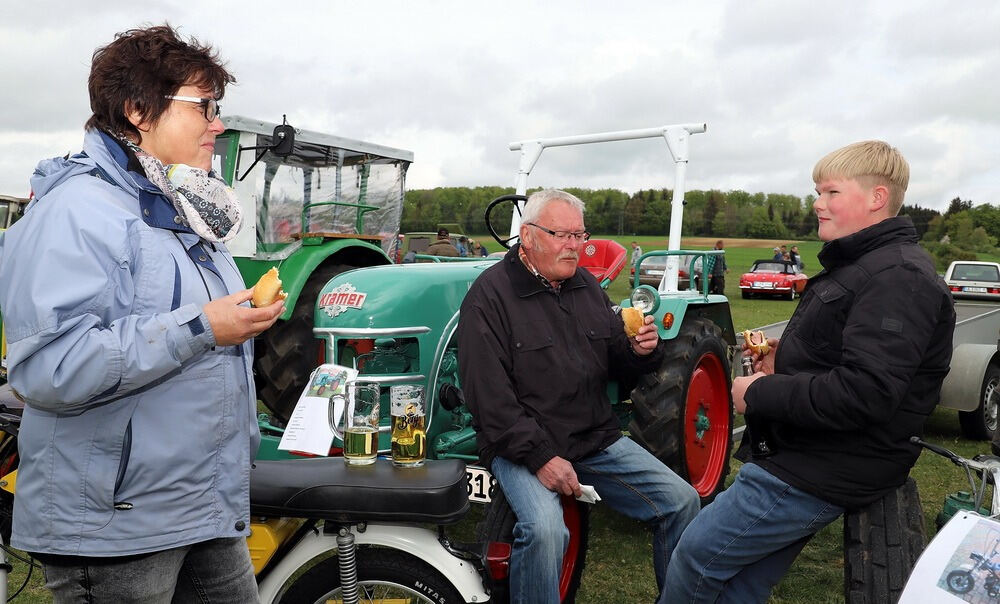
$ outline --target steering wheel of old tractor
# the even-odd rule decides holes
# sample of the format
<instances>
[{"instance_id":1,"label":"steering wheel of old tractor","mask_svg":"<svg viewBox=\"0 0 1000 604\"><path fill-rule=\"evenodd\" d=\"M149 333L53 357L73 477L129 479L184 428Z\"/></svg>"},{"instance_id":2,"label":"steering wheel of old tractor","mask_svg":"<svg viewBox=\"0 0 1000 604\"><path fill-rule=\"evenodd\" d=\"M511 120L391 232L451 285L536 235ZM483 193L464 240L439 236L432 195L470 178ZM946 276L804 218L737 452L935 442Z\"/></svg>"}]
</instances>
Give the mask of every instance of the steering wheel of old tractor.
<instances>
[{"instance_id":1,"label":"steering wheel of old tractor","mask_svg":"<svg viewBox=\"0 0 1000 604\"><path fill-rule=\"evenodd\" d=\"M491 215L495 208L505 203L511 203L513 206L513 211L517 211L519 217L522 216L521 209L517 202L527 201L527 196L516 194L510 194L498 197L489 203L485 211L485 220L486 226L491 236L502 246L506 249L510 249L511 242L519 237L516 235L505 238L501 237L491 221Z\"/></svg>"}]
</instances>

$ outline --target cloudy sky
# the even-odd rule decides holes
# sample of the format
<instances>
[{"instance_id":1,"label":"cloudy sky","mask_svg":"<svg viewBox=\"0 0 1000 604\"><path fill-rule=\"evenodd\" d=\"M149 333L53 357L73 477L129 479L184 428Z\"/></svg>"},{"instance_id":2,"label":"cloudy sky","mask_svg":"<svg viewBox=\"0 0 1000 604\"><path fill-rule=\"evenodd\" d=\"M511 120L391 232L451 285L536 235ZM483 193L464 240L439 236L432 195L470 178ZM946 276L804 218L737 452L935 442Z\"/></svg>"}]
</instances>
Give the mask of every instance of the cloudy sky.
<instances>
[{"instance_id":1,"label":"cloudy sky","mask_svg":"<svg viewBox=\"0 0 1000 604\"><path fill-rule=\"evenodd\" d=\"M410 149L415 155L408 187L512 185L518 157L506 145L515 140L706 121L708 133L692 137L688 187L804 194L812 193L811 170L816 160L830 150L860 139L881 138L900 148L912 165L908 203L941 209L954 197L1000 205L1000 3L992 1L848 0L832 3L779 1L493 2L448 1L368 2L283 0L279 2L44 1L6 2L0 10L0 194L28 195L28 178L38 159L78 150L89 106L86 85L92 51L123 29L164 20L217 47L238 80L223 100L224 112L279 122L283 113L294 126ZM663 141L652 140L546 151L528 183L532 186L612 187L627 190L672 186L673 167Z\"/></svg>"}]
</instances>

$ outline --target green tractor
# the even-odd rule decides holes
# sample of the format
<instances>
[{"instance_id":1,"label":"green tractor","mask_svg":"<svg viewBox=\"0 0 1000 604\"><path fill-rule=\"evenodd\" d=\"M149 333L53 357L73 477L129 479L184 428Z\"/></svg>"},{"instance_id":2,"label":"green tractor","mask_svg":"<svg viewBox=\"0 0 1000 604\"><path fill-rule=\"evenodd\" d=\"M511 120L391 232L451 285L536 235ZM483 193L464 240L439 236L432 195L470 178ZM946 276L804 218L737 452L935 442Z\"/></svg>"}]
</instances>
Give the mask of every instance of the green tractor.
<instances>
[{"instance_id":1,"label":"green tractor","mask_svg":"<svg viewBox=\"0 0 1000 604\"><path fill-rule=\"evenodd\" d=\"M287 297L286 310L277 324L257 339L254 364L258 396L282 423L288 418L313 368L323 360L323 345L313 337L313 311L322 287L337 274L355 268L391 264L390 255L398 237L407 169L413 160L412 152L361 141L235 116L222 118L227 130L216 139L213 167L236 191L248 219L237 236L228 245L248 286L273 266L278 266Z\"/></svg>"},{"instance_id":2,"label":"green tractor","mask_svg":"<svg viewBox=\"0 0 1000 604\"><path fill-rule=\"evenodd\" d=\"M666 272L658 290L634 281L634 293L619 305L637 307L652 315L668 349L663 366L633 384L610 384L609 395L625 432L694 485L704 501L710 501L723 487L729 468L733 420L731 395L731 352L737 341L726 297L708 294L707 279L700 290L677 291L678 258L685 254L693 260L722 252L678 250L689 135L706 131L704 123L650 129L513 143L510 149L522 151L516 186L517 194L496 199L487 209L487 225L493 211L503 203L515 204L508 236L502 236L490 225L496 240L508 246L518 233L528 175L544 148L584 143L662 137L667 142L675 164L675 183L669 249L645 254L668 256ZM314 333L325 341L326 360L357 369L363 378L380 382L384 390L395 384L424 385L428 457L437 459L456 458L468 461L469 499L489 502L493 484L489 472L474 465L478 459L472 420L461 393L455 333L461 304L471 284L495 259L471 259L464 262L380 266L340 273L323 286L316 300ZM589 267L604 284L610 283L609 272L622 269L626 251L616 242L591 241L582 255L600 257L604 246L614 253L603 254L605 266ZM287 455L276 448L281 432L262 419L264 442L259 457L267 459ZM378 451L390 451L389 404L384 404Z\"/></svg>"}]
</instances>

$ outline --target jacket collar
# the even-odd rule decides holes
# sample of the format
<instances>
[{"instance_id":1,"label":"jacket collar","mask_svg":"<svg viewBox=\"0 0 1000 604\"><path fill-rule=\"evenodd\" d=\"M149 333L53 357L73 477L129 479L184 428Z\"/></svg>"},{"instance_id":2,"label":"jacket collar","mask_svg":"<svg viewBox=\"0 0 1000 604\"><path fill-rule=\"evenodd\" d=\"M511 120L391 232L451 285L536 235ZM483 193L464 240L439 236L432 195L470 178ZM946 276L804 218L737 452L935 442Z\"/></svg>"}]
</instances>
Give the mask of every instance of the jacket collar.
<instances>
[{"instance_id":1,"label":"jacket collar","mask_svg":"<svg viewBox=\"0 0 1000 604\"><path fill-rule=\"evenodd\" d=\"M518 243L509 250L502 261L515 293L520 297L526 297L552 290L535 277L531 272L521 261L518 254L520 244ZM585 286L586 282L581 274L582 270L578 267L575 274L562 282L561 289L571 289Z\"/></svg>"},{"instance_id":2,"label":"jacket collar","mask_svg":"<svg viewBox=\"0 0 1000 604\"><path fill-rule=\"evenodd\" d=\"M895 243L915 243L919 240L910 216L896 216L885 220L850 235L833 240L824 244L818 255L819 262L827 269L831 269L841 264L850 263L874 249Z\"/></svg>"},{"instance_id":3,"label":"jacket collar","mask_svg":"<svg viewBox=\"0 0 1000 604\"><path fill-rule=\"evenodd\" d=\"M142 220L151 227L176 231L180 233L194 233L191 229L182 225L179 215L173 204L160 189L149 180L134 153L115 138L102 131L97 131L100 137L100 141L113 165L120 174L125 174L138 189L138 198ZM102 164L99 158L95 157L97 164ZM105 170L111 166L104 166Z\"/></svg>"}]
</instances>

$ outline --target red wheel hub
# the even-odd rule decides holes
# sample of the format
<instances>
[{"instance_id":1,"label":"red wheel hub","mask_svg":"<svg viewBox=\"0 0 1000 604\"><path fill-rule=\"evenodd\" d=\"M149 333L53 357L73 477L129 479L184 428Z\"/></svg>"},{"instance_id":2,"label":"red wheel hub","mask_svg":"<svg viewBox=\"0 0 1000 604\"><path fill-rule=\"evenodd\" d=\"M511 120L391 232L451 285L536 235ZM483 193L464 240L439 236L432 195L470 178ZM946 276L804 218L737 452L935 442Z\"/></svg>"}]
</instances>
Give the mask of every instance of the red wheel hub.
<instances>
[{"instance_id":1,"label":"red wheel hub","mask_svg":"<svg viewBox=\"0 0 1000 604\"><path fill-rule=\"evenodd\" d=\"M699 358L690 378L684 412L684 449L689 481L702 498L711 494L720 480L724 478L721 474L726 464L730 434L730 420L729 395L724 367L718 356L707 352Z\"/></svg>"}]
</instances>

